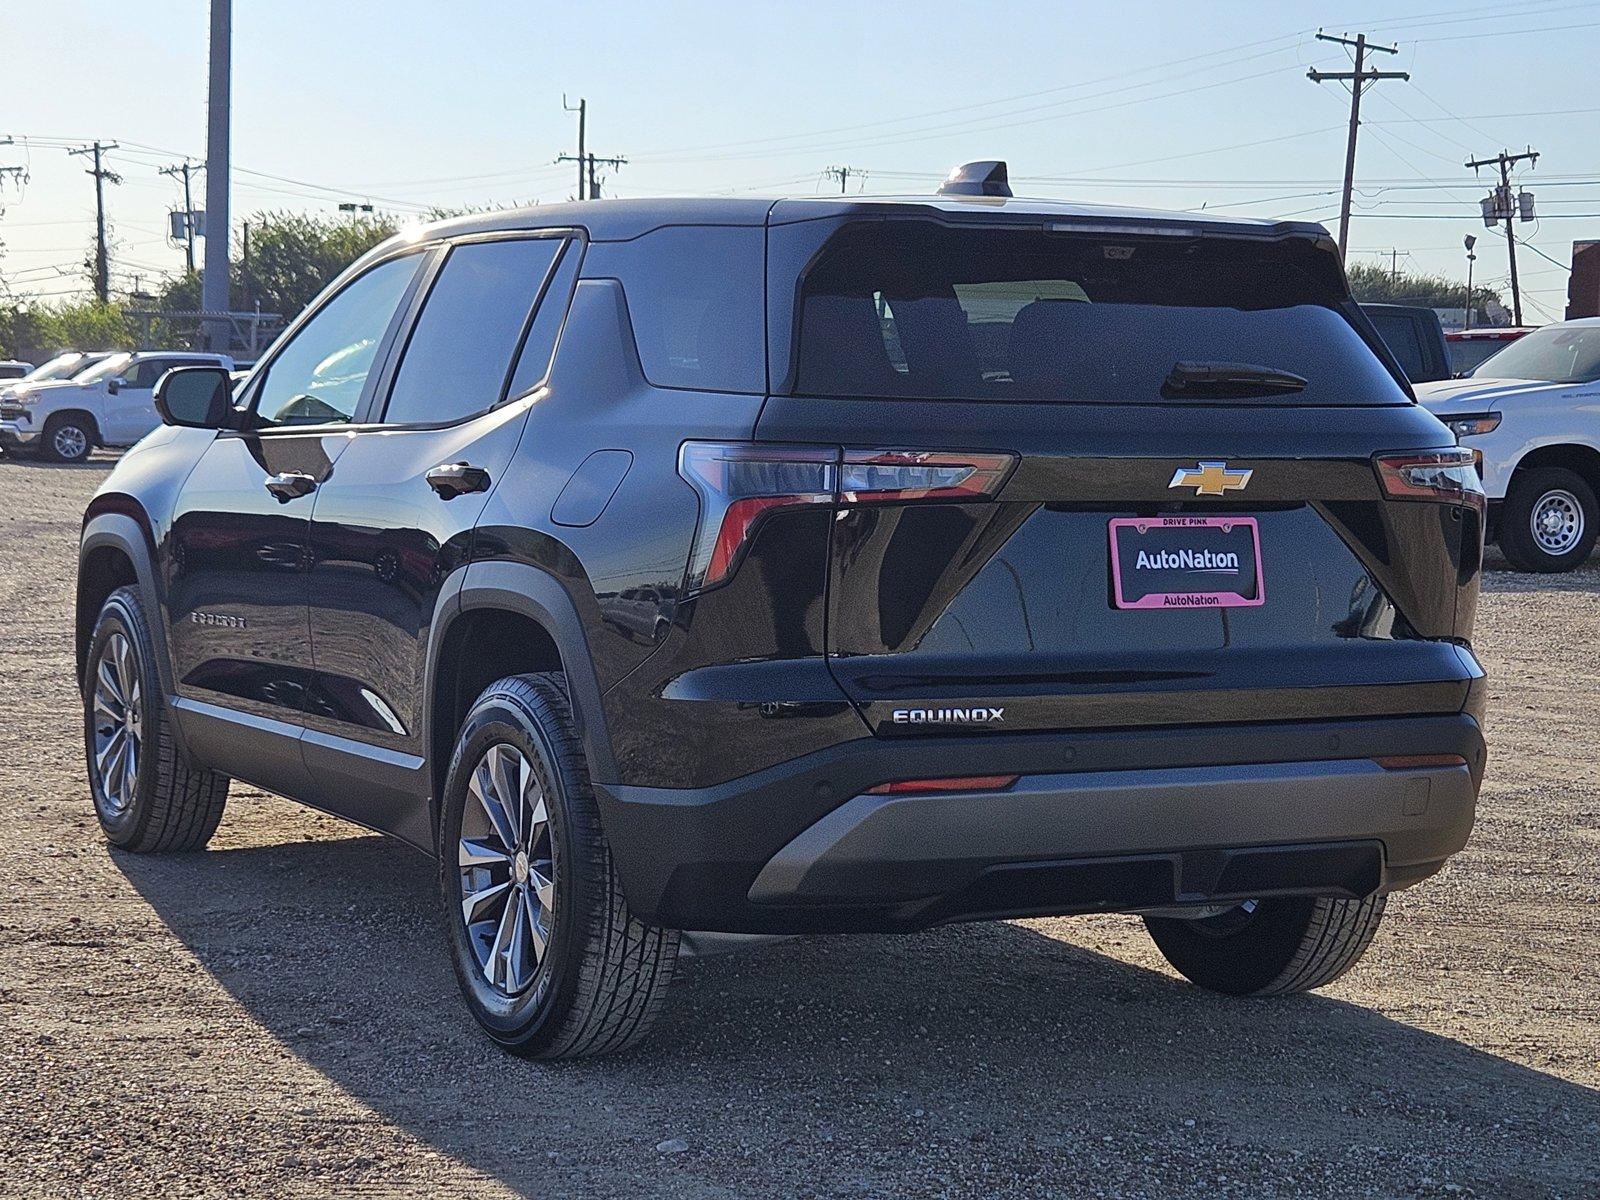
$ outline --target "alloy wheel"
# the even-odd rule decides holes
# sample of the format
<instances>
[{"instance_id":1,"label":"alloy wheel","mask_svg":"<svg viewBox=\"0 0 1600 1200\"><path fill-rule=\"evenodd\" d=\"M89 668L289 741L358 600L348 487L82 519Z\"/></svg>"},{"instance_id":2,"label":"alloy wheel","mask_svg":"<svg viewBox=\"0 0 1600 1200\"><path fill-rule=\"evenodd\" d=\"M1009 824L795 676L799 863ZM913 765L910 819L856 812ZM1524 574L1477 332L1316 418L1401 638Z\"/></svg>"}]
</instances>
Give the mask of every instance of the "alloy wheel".
<instances>
[{"instance_id":1,"label":"alloy wheel","mask_svg":"<svg viewBox=\"0 0 1600 1200\"><path fill-rule=\"evenodd\" d=\"M1556 489L1543 494L1534 506L1530 515L1530 530L1539 549L1549 555L1556 557L1569 553L1582 539L1585 527L1585 517L1582 505L1574 494L1563 489Z\"/></svg>"},{"instance_id":2,"label":"alloy wheel","mask_svg":"<svg viewBox=\"0 0 1600 1200\"><path fill-rule=\"evenodd\" d=\"M555 864L546 796L536 771L517 747L499 742L486 750L471 773L458 847L458 865L462 913L479 970L490 985L508 997L526 991L548 953L555 905Z\"/></svg>"},{"instance_id":3,"label":"alloy wheel","mask_svg":"<svg viewBox=\"0 0 1600 1200\"><path fill-rule=\"evenodd\" d=\"M53 432L52 445L57 455L66 460L76 460L86 455L88 451L88 439L86 433L78 426L67 424L59 427Z\"/></svg>"},{"instance_id":4,"label":"alloy wheel","mask_svg":"<svg viewBox=\"0 0 1600 1200\"><path fill-rule=\"evenodd\" d=\"M110 815L119 816L133 803L142 748L142 697L138 669L130 640L122 631L110 633L97 665L93 698L94 768Z\"/></svg>"}]
</instances>

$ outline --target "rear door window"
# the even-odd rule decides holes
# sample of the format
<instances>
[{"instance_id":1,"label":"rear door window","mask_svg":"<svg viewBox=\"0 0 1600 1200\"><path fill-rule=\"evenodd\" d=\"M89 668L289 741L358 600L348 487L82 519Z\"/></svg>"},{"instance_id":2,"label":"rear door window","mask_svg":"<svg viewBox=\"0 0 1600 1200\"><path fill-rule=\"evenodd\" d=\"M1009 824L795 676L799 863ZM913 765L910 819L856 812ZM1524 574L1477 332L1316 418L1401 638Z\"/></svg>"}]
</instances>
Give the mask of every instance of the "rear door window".
<instances>
[{"instance_id":1,"label":"rear door window","mask_svg":"<svg viewBox=\"0 0 1600 1200\"><path fill-rule=\"evenodd\" d=\"M583 254L583 243L578 238L567 241L544 289L520 352L509 390L509 395L520 395L541 382L548 373L566 316Z\"/></svg>"},{"instance_id":2,"label":"rear door window","mask_svg":"<svg viewBox=\"0 0 1600 1200\"><path fill-rule=\"evenodd\" d=\"M563 239L547 237L472 242L452 247L430 291L405 348L388 401L383 422L390 424L447 424L491 408L504 398L512 363L527 331L531 312L563 244Z\"/></svg>"},{"instance_id":3,"label":"rear door window","mask_svg":"<svg viewBox=\"0 0 1600 1200\"><path fill-rule=\"evenodd\" d=\"M1301 265L1307 247L1229 238L1059 234L1038 228L953 226L925 220L901 219L844 225L802 274L793 392L812 396L1127 403L1246 401L1309 404L1409 403L1409 399L1344 314L1348 299ZM1172 382L1178 364L1242 364L1277 374L1278 384L1229 392L1221 382L1196 385L1193 369L1179 392ZM1281 385L1284 374L1304 380L1289 390Z\"/></svg>"}]
</instances>

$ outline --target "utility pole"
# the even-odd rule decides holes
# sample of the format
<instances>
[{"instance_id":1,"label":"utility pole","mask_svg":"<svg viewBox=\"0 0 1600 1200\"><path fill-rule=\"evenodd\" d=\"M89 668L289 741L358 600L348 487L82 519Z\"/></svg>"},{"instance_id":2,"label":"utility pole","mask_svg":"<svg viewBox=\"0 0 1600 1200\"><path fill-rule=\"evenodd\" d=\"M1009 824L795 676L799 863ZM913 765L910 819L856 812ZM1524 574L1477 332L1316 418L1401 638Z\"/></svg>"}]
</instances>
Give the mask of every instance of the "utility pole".
<instances>
[{"instance_id":1,"label":"utility pole","mask_svg":"<svg viewBox=\"0 0 1600 1200\"><path fill-rule=\"evenodd\" d=\"M568 104L563 93L563 107L565 111L574 111L578 112L577 173L577 190L576 199L580 201L586 198L585 176L588 169L586 150L586 100L581 97L576 107ZM563 155L557 161L573 161L571 157Z\"/></svg>"},{"instance_id":2,"label":"utility pole","mask_svg":"<svg viewBox=\"0 0 1600 1200\"><path fill-rule=\"evenodd\" d=\"M1341 205L1338 243L1342 259L1347 251L1361 96L1367 83L1385 79L1410 80L1407 72L1385 72L1365 69L1365 57L1368 50L1397 54L1397 47L1367 43L1366 34L1359 34L1353 39L1319 32L1316 39L1355 47L1354 70L1349 72L1323 72L1311 67L1307 78L1316 83L1327 81L1350 81L1351 104Z\"/></svg>"},{"instance_id":3,"label":"utility pole","mask_svg":"<svg viewBox=\"0 0 1600 1200\"><path fill-rule=\"evenodd\" d=\"M629 161L624 157L600 157L591 153L582 156L562 155L557 157L556 162L577 162L581 181L586 178L587 182L586 190L580 187L579 199L600 199L600 179L597 172L597 166L603 164L618 169Z\"/></svg>"},{"instance_id":4,"label":"utility pole","mask_svg":"<svg viewBox=\"0 0 1600 1200\"><path fill-rule=\"evenodd\" d=\"M1520 154L1511 154L1504 150L1492 158L1469 160L1465 165L1476 171L1485 166L1498 166L1501 182L1492 195L1483 201L1482 208L1485 226L1494 227L1503 218L1505 226L1513 301L1513 322L1519 326L1523 323L1515 249L1514 220L1519 214L1524 221L1533 219L1533 198L1531 193L1523 193L1523 197L1513 197L1510 179L1510 167L1516 163L1525 160L1534 166L1539 155L1530 148Z\"/></svg>"},{"instance_id":5,"label":"utility pole","mask_svg":"<svg viewBox=\"0 0 1600 1200\"><path fill-rule=\"evenodd\" d=\"M608 165L615 169L620 169L628 160L624 157L598 157L591 153L588 158L589 199L601 199L600 177L597 172L597 165L601 164Z\"/></svg>"},{"instance_id":6,"label":"utility pole","mask_svg":"<svg viewBox=\"0 0 1600 1200\"><path fill-rule=\"evenodd\" d=\"M229 227L231 48L231 0L210 0L210 27L206 180L206 223L202 301L207 345L215 351L226 351L231 343L231 327L223 314L229 310Z\"/></svg>"},{"instance_id":7,"label":"utility pole","mask_svg":"<svg viewBox=\"0 0 1600 1200\"><path fill-rule=\"evenodd\" d=\"M844 194L847 189L848 178L853 174L864 179L865 172L849 166L832 166L823 171L825 176L838 179L840 186L840 193Z\"/></svg>"},{"instance_id":8,"label":"utility pole","mask_svg":"<svg viewBox=\"0 0 1600 1200\"><path fill-rule=\"evenodd\" d=\"M183 162L159 169L158 173L174 177L181 176L183 181L186 266L187 273L193 274L195 270L195 214L192 202L191 185L191 178L195 169L187 157Z\"/></svg>"},{"instance_id":9,"label":"utility pole","mask_svg":"<svg viewBox=\"0 0 1600 1200\"><path fill-rule=\"evenodd\" d=\"M106 234L104 183L121 184L121 177L103 166L103 155L116 147L116 143L103 143L96 141L92 146L69 150L70 155L92 155L93 166L85 172L94 176L96 196L96 245L94 267L94 288L97 299L102 305L109 302L109 267Z\"/></svg>"},{"instance_id":10,"label":"utility pole","mask_svg":"<svg viewBox=\"0 0 1600 1200\"><path fill-rule=\"evenodd\" d=\"M242 281L245 292L245 306L250 307L254 292L251 269L250 221L245 221L242 225Z\"/></svg>"}]
</instances>

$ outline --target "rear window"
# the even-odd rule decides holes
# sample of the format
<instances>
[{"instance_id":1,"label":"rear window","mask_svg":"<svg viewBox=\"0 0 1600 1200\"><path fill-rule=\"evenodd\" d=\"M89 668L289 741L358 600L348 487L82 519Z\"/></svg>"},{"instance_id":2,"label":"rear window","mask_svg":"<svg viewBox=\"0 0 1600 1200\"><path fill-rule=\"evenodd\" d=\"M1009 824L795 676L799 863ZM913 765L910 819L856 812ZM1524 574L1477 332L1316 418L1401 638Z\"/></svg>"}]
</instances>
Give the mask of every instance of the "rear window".
<instances>
[{"instance_id":1,"label":"rear window","mask_svg":"<svg viewBox=\"0 0 1600 1200\"><path fill-rule=\"evenodd\" d=\"M1295 262L1308 248L1226 239L1139 237L1049 233L1038 229L958 228L909 219L856 223L837 232L802 278L794 392L813 396L1130 403L1246 401L1303 404L1406 403L1409 399L1340 310L1343 300ZM1253 388L1214 384L1175 390L1170 379L1178 364L1241 364L1304 379L1304 386Z\"/></svg>"}]
</instances>

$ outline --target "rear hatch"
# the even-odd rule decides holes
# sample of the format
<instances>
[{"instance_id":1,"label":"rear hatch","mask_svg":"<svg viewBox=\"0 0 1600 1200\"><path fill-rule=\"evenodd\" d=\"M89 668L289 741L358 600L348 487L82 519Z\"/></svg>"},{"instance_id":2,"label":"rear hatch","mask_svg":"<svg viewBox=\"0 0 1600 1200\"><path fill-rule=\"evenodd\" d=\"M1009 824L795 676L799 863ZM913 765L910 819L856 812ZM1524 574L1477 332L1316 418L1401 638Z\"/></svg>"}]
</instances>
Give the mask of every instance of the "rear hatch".
<instances>
[{"instance_id":1,"label":"rear hatch","mask_svg":"<svg viewBox=\"0 0 1600 1200\"><path fill-rule=\"evenodd\" d=\"M1481 543L1481 494L1447 431L1412 400L1348 293L1332 246L1318 238L1080 222L983 223L938 216L811 222L771 230L775 389L758 422L757 442L837 447L824 631L829 669L875 733L886 736L1333 718L1460 711L1478 667L1455 643L1469 635Z\"/></svg>"}]
</instances>

